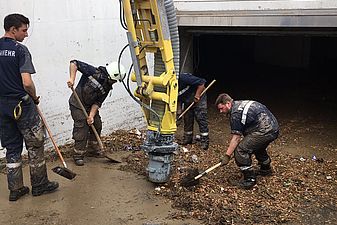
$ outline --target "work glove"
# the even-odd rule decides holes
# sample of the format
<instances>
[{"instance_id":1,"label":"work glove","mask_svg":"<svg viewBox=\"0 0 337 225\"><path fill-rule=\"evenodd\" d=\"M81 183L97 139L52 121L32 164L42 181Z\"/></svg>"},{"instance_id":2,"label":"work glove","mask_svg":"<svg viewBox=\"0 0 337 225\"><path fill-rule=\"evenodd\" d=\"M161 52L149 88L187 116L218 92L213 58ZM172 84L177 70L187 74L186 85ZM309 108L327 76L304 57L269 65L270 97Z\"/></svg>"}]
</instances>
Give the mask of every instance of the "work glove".
<instances>
[{"instance_id":1,"label":"work glove","mask_svg":"<svg viewBox=\"0 0 337 225\"><path fill-rule=\"evenodd\" d=\"M230 156L226 154L224 156L220 158L221 166L227 165L228 164L230 160Z\"/></svg>"}]
</instances>

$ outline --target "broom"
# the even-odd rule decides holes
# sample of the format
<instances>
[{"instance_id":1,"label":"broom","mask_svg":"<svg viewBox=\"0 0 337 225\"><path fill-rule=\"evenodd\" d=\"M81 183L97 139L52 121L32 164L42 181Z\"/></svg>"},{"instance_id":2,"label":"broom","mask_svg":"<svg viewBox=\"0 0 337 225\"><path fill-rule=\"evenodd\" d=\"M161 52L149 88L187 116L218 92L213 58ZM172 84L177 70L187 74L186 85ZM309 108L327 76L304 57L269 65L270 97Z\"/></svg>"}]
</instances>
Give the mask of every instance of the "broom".
<instances>
[{"instance_id":1,"label":"broom","mask_svg":"<svg viewBox=\"0 0 337 225\"><path fill-rule=\"evenodd\" d=\"M37 105L37 110L45 126L49 136L58 155L64 166L65 167L62 167L58 166L52 169L52 171L59 175L71 180L76 177L76 173L75 173L68 169L63 157L59 149L54 140L50 130L44 117L41 111Z\"/></svg>"}]
</instances>

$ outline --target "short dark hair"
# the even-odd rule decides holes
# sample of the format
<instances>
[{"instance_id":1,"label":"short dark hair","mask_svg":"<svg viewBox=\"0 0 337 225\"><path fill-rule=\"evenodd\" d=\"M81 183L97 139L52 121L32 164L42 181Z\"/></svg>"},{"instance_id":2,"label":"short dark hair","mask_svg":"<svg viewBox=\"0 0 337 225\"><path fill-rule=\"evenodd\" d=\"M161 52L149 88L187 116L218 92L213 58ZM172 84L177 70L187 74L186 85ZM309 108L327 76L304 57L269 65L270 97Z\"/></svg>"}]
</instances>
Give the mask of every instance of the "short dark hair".
<instances>
[{"instance_id":1,"label":"short dark hair","mask_svg":"<svg viewBox=\"0 0 337 225\"><path fill-rule=\"evenodd\" d=\"M4 19L4 27L5 31L9 31L9 29L13 26L17 29L23 25L23 24L28 25L29 25L30 22L28 18L20 14L14 13L16 14L11 14L7 15Z\"/></svg>"},{"instance_id":2,"label":"short dark hair","mask_svg":"<svg viewBox=\"0 0 337 225\"><path fill-rule=\"evenodd\" d=\"M219 95L216 100L215 105L217 106L219 104L226 104L228 102L232 102L233 100L228 94L224 93L223 93Z\"/></svg>"}]
</instances>

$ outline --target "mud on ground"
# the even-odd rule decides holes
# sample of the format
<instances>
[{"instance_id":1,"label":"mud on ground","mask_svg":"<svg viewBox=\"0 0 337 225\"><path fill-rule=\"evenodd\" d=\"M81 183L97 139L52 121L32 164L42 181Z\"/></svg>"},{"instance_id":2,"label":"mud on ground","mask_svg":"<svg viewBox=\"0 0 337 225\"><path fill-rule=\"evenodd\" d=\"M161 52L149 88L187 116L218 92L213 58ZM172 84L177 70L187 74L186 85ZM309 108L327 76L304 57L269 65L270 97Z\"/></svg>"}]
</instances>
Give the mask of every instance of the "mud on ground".
<instances>
[{"instance_id":1,"label":"mud on ground","mask_svg":"<svg viewBox=\"0 0 337 225\"><path fill-rule=\"evenodd\" d=\"M177 155L175 155L173 173L169 182L159 186L156 191L159 195L165 196L173 201L173 207L184 210L172 215L175 218L198 218L205 224L337 224L337 199L336 195L337 187L337 142L334 136L337 130L336 123L331 123L313 118L309 116L305 119L301 117L283 115L279 120L281 127L280 137L269 147L274 173L272 177L258 177L257 184L252 190L243 190L231 185L229 179L239 179L241 175L233 159L228 166L218 168L200 179L200 184L196 186L187 188L181 186L180 182L188 173L189 169L196 168L202 171L218 163L221 156L227 148L230 135L230 131L227 118L217 113L214 109L209 109L211 142L209 150L204 152L196 143L184 147L180 146ZM148 160L146 154L140 150L127 158L128 166L124 166L122 169L144 175ZM182 138L182 127L180 126L176 136L178 143ZM192 155L196 155L198 160L192 160Z\"/></svg>"},{"instance_id":2,"label":"mud on ground","mask_svg":"<svg viewBox=\"0 0 337 225\"><path fill-rule=\"evenodd\" d=\"M181 186L180 181L186 176L189 169L196 168L202 171L217 163L227 147L230 134L228 118L217 113L215 109L209 108L210 134L210 147L208 151L204 151L199 147L197 142L184 148L180 146L174 159L171 179L168 183L160 185L152 191L158 196L163 196L171 202L173 207L178 210L170 214L170 219L178 219L183 221L190 217L206 224L337 224L337 199L336 195L337 189L337 141L334 135L337 130L337 121L317 119L317 115L299 116L279 113L278 117L281 128L280 137L270 145L269 150L272 160L274 175L270 177L258 177L257 184L252 190L243 190L230 184L229 179L240 177L240 173L233 160L227 166L218 168L201 179L199 185L187 188ZM145 137L143 133L135 129L128 131L117 131L107 137L103 137L103 143L110 152L125 152L127 156L121 159L124 163L118 169L146 177L146 169L148 161L147 155L139 149ZM66 145L60 147L66 158L71 156L72 145ZM182 125L176 135L177 142L182 139ZM196 155L197 161L192 161L192 155ZM56 154L52 153L53 158L57 160Z\"/></svg>"}]
</instances>

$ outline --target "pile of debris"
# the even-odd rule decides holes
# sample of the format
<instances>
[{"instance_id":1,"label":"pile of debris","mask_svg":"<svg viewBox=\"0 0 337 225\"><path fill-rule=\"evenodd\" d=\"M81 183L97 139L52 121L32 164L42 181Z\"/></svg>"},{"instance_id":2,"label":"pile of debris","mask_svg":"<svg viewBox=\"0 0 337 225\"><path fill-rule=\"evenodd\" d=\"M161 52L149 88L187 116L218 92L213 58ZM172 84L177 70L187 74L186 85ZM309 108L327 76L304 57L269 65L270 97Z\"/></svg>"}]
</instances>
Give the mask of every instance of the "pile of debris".
<instances>
[{"instance_id":1,"label":"pile of debris","mask_svg":"<svg viewBox=\"0 0 337 225\"><path fill-rule=\"evenodd\" d=\"M134 128L134 129L126 131L127 130L118 130L107 136L102 137L102 141L106 151L112 152L121 151L131 151L129 152L139 151L144 138L144 133L140 132L138 129ZM73 149L75 144L72 143L58 146L64 158L71 158L74 153ZM45 161L59 161L59 157L53 147L49 148L51 149L46 149L45 154ZM0 158L0 173L6 173L6 158ZM28 162L28 155L25 153L22 157L23 166L26 166Z\"/></svg>"},{"instance_id":2,"label":"pile of debris","mask_svg":"<svg viewBox=\"0 0 337 225\"><path fill-rule=\"evenodd\" d=\"M219 144L211 144L208 151L202 150L197 143L192 145L180 146L174 158L171 180L154 188L154 193L168 198L174 207L180 210L170 217L180 219L189 218L196 218L207 224L337 224L337 170L336 158L323 158L296 156L280 150L284 144L283 140L272 143L269 150L272 160L274 175L269 177L258 177L257 184L252 190L243 190L230 184L229 179L240 179L241 174L233 160L227 165L216 169L200 179L200 184L190 187L182 187L181 182L191 169L197 169L201 172L218 163L223 151L227 146ZM144 140L144 132L135 129L128 131L117 131L108 136L101 138L106 148L110 152L119 151L130 151L128 157L123 159L124 163L120 166L121 170L133 172L145 176L148 159L147 154L139 149ZM59 147L66 158L71 156L73 145L69 144ZM55 160L58 160L56 154L52 151L46 158L54 155Z\"/></svg>"},{"instance_id":3,"label":"pile of debris","mask_svg":"<svg viewBox=\"0 0 337 225\"><path fill-rule=\"evenodd\" d=\"M274 176L268 177L258 177L257 184L252 190L243 190L230 184L229 179L240 179L240 172L233 160L226 166L217 168L206 176L201 178L199 185L186 188L181 185L181 181L187 174L190 169L196 168L202 171L218 163L221 153L214 149L225 149L226 146L212 145L208 152L202 150L197 144L179 148L179 153L176 154L174 162L173 173L169 182L158 186L153 190L156 194L164 196L171 200L173 207L181 209L179 213L172 215L173 218L196 218L201 220L206 224L337 224L337 198L336 194L337 188L337 168L336 159L305 158L277 151L279 142L270 146L270 154L273 161ZM148 161L147 156L143 151L137 151L127 158L128 165L120 168L143 175L147 173L145 169Z\"/></svg>"}]
</instances>

